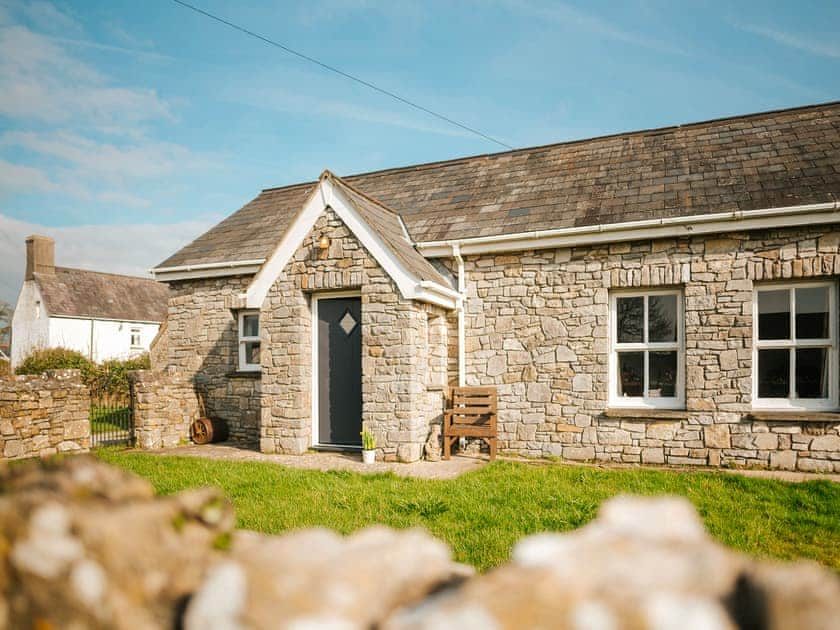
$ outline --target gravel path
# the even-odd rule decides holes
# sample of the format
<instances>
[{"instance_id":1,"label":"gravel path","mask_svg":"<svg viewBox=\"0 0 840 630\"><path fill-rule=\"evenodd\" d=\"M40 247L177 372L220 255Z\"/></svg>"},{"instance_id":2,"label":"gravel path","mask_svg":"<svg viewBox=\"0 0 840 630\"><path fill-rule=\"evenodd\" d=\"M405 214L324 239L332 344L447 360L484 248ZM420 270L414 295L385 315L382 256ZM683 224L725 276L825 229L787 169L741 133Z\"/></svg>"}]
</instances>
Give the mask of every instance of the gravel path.
<instances>
[{"instance_id":1,"label":"gravel path","mask_svg":"<svg viewBox=\"0 0 840 630\"><path fill-rule=\"evenodd\" d=\"M188 445L146 452L159 454L197 457L233 461L258 461L269 462L295 468L319 470L346 470L369 474L392 472L400 476L430 479L453 479L464 473L481 468L488 461L475 457L454 456L448 461L433 462L421 461L408 464L392 462L377 462L371 465L361 464L361 454L326 452L312 452L302 455L265 454L252 449L220 443L205 445Z\"/></svg>"},{"instance_id":2,"label":"gravel path","mask_svg":"<svg viewBox=\"0 0 840 630\"><path fill-rule=\"evenodd\" d=\"M361 464L361 454L326 452L312 452L302 455L265 454L251 448L220 443L205 445L188 445L146 452L159 454L197 457L233 461L258 461L269 462L295 468L318 470L346 470L368 474L392 472L400 476L430 479L453 479L464 473L479 469L487 463L486 456L454 456L448 461L433 462L421 461L408 464L392 462L377 462L372 465ZM707 472L721 474L732 474L791 482L799 482L821 479L840 483L840 475L774 470L743 470L722 468L641 466L629 464L562 462L504 457L498 459L536 465L547 465L588 466L604 469L664 470L674 472Z\"/></svg>"}]
</instances>

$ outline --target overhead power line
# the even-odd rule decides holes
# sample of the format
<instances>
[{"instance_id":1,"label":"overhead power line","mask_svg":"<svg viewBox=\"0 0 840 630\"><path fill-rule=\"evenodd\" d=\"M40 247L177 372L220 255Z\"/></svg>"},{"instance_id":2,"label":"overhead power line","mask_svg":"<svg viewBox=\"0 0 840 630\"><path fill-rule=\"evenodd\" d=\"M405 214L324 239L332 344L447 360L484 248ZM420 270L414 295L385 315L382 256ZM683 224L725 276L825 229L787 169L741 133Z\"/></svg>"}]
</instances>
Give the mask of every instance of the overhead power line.
<instances>
[{"instance_id":1,"label":"overhead power line","mask_svg":"<svg viewBox=\"0 0 840 630\"><path fill-rule=\"evenodd\" d=\"M400 96L394 93L318 60L276 41L181 0L171 0L175 3L247 35L341 76L362 85L402 103L462 129L507 149L515 148L495 138L484 133Z\"/></svg>"}]
</instances>

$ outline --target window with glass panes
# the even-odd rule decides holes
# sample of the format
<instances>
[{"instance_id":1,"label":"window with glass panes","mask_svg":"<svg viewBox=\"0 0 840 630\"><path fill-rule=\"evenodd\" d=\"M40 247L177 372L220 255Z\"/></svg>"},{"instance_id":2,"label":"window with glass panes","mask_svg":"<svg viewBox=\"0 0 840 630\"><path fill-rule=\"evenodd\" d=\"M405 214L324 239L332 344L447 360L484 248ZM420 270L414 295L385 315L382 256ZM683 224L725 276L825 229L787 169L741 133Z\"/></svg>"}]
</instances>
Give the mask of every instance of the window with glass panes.
<instances>
[{"instance_id":1,"label":"window with glass panes","mask_svg":"<svg viewBox=\"0 0 840 630\"><path fill-rule=\"evenodd\" d=\"M239 313L239 370L244 371L256 371L260 370L260 350L259 315L259 311L244 311Z\"/></svg>"},{"instance_id":2,"label":"window with glass panes","mask_svg":"<svg viewBox=\"0 0 840 630\"><path fill-rule=\"evenodd\" d=\"M836 333L835 284L830 282L781 285L775 284L755 289L754 314L753 406L775 408L825 409L834 408L837 402L837 387L835 383L836 347Z\"/></svg>"},{"instance_id":3,"label":"window with glass panes","mask_svg":"<svg viewBox=\"0 0 840 630\"><path fill-rule=\"evenodd\" d=\"M611 299L610 406L625 406L679 408L684 405L684 369L682 292L676 290L637 293L615 293Z\"/></svg>"}]
</instances>

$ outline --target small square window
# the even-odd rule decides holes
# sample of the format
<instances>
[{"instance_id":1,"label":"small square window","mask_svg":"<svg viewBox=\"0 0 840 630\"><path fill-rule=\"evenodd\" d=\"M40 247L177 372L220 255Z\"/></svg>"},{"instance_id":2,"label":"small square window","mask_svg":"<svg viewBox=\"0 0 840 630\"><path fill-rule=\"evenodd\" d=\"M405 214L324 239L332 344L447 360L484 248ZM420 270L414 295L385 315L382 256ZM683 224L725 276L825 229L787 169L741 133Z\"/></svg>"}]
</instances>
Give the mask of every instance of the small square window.
<instances>
[{"instance_id":1,"label":"small square window","mask_svg":"<svg viewBox=\"0 0 840 630\"><path fill-rule=\"evenodd\" d=\"M767 340L790 339L790 290L772 290L770 291L760 291L758 295L758 331L759 339Z\"/></svg>"},{"instance_id":2,"label":"small square window","mask_svg":"<svg viewBox=\"0 0 840 630\"><path fill-rule=\"evenodd\" d=\"M798 288L795 292L796 322L796 339L826 339L830 337L829 328L830 306L829 287L816 287L814 288Z\"/></svg>"},{"instance_id":3,"label":"small square window","mask_svg":"<svg viewBox=\"0 0 840 630\"><path fill-rule=\"evenodd\" d=\"M130 334L130 344L132 348L141 348L141 333L140 329L136 328L132 328Z\"/></svg>"},{"instance_id":4,"label":"small square window","mask_svg":"<svg viewBox=\"0 0 840 630\"><path fill-rule=\"evenodd\" d=\"M641 343L643 339L644 305L644 298L640 296L636 297L621 297L616 299L617 311L617 339L618 343Z\"/></svg>"},{"instance_id":5,"label":"small square window","mask_svg":"<svg viewBox=\"0 0 840 630\"><path fill-rule=\"evenodd\" d=\"M644 352L622 352L618 354L618 370L619 374L618 385L618 395L624 397L638 397L643 396L644 390Z\"/></svg>"},{"instance_id":6,"label":"small square window","mask_svg":"<svg viewBox=\"0 0 840 630\"><path fill-rule=\"evenodd\" d=\"M259 322L259 312L255 311L243 311L239 313L238 321L239 365L239 371L259 371L261 368L261 344Z\"/></svg>"},{"instance_id":7,"label":"small square window","mask_svg":"<svg viewBox=\"0 0 840 630\"><path fill-rule=\"evenodd\" d=\"M244 314L242 319L243 324L242 337L259 337L259 314Z\"/></svg>"}]
</instances>

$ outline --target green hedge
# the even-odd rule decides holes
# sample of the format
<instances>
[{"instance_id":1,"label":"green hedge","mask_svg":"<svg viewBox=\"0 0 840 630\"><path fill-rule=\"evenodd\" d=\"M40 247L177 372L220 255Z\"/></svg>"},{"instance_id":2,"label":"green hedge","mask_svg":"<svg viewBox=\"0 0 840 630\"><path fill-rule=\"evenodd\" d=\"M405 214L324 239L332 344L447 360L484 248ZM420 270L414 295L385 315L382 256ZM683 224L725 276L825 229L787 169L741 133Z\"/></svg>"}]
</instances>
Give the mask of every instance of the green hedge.
<instances>
[{"instance_id":1,"label":"green hedge","mask_svg":"<svg viewBox=\"0 0 840 630\"><path fill-rule=\"evenodd\" d=\"M124 360L111 360L96 364L79 352L64 348L49 348L35 351L24 359L16 370L16 374L43 374L46 370L61 369L80 369L83 381L94 390L111 394L123 394L127 395L129 390L127 376L127 371L146 369L150 369L150 361L148 353Z\"/></svg>"},{"instance_id":2,"label":"green hedge","mask_svg":"<svg viewBox=\"0 0 840 630\"><path fill-rule=\"evenodd\" d=\"M83 380L88 381L96 370L96 365L81 353L73 350L58 347L35 350L20 363L16 369L16 374L27 375L34 375L41 374L48 370L63 369L81 369Z\"/></svg>"}]
</instances>

